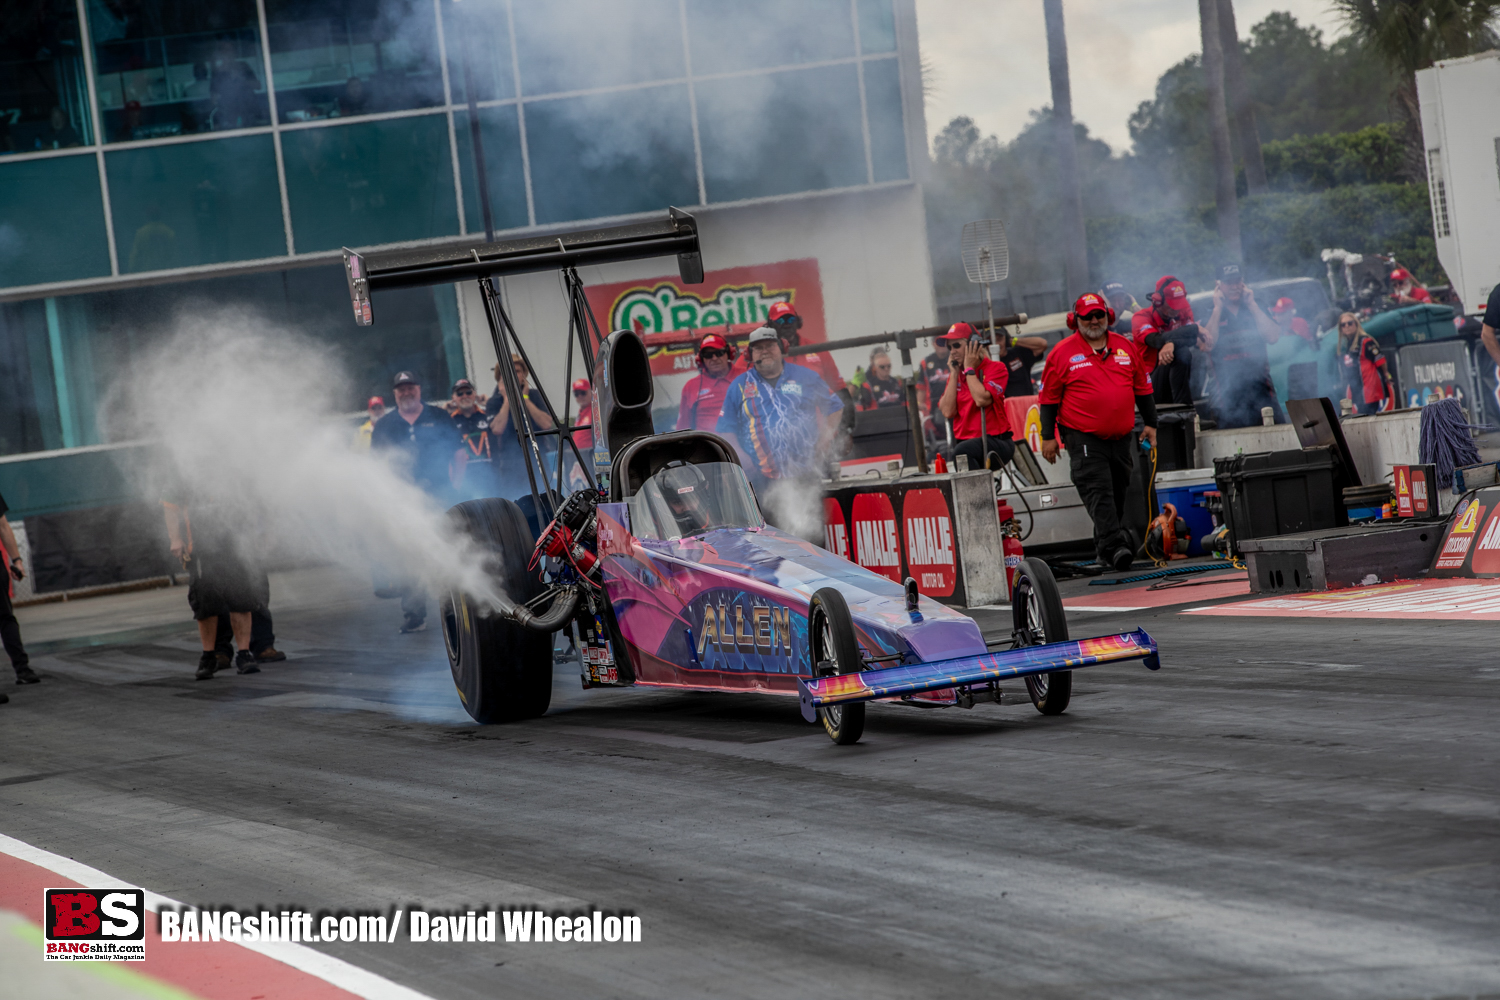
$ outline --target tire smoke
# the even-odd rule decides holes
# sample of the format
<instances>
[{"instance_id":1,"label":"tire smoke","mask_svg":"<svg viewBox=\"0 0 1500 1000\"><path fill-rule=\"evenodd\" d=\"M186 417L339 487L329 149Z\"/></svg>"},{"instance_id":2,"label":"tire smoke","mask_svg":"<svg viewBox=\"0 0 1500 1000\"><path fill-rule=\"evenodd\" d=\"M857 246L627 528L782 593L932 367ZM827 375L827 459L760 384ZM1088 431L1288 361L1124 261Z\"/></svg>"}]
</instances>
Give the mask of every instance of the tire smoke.
<instances>
[{"instance_id":1,"label":"tire smoke","mask_svg":"<svg viewBox=\"0 0 1500 1000\"><path fill-rule=\"evenodd\" d=\"M425 582L435 595L447 589L465 589L479 604L497 607L503 598L484 569L486 557L452 526L442 505L413 484L383 455L353 449L355 425L337 411L340 405L357 394L333 351L241 309L179 316L172 333L118 374L102 408L112 436L157 442L159 460L129 472L139 493L148 500L182 495L192 508L213 506L216 520L231 527L242 556L252 565L333 562L366 572L378 566L391 575Z\"/></svg>"}]
</instances>

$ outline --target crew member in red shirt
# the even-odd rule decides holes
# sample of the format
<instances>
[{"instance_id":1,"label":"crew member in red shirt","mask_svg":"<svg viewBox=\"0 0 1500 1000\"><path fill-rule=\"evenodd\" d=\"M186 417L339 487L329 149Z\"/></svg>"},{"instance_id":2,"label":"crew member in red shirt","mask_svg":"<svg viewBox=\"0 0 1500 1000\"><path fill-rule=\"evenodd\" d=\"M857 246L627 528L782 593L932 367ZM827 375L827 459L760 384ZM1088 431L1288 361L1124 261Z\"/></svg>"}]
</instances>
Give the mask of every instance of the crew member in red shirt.
<instances>
[{"instance_id":1,"label":"crew member in red shirt","mask_svg":"<svg viewBox=\"0 0 1500 1000\"><path fill-rule=\"evenodd\" d=\"M1194 351L1200 346L1198 329L1183 283L1169 274L1159 279L1150 298L1151 308L1137 310L1131 317L1131 339L1143 361L1146 374L1154 384L1155 397L1163 403L1192 404L1191 369Z\"/></svg>"},{"instance_id":2,"label":"crew member in red shirt","mask_svg":"<svg viewBox=\"0 0 1500 1000\"><path fill-rule=\"evenodd\" d=\"M1069 455L1072 480L1092 520L1098 561L1123 572L1129 568L1139 542L1123 523L1126 495L1133 466L1135 412L1138 408L1145 426L1139 440L1155 447L1157 418L1151 386L1139 353L1131 342L1109 330L1115 314L1100 296L1090 293L1080 296L1067 319L1068 328L1078 331L1055 346L1047 356L1039 398L1043 458L1055 464L1059 450L1055 435L1060 433Z\"/></svg>"},{"instance_id":3,"label":"crew member in red shirt","mask_svg":"<svg viewBox=\"0 0 1500 1000\"><path fill-rule=\"evenodd\" d=\"M1306 321L1299 317L1294 300L1289 297L1280 297L1271 309L1272 320L1284 330L1302 338L1317 347L1317 339L1310 330Z\"/></svg>"},{"instance_id":4,"label":"crew member in red shirt","mask_svg":"<svg viewBox=\"0 0 1500 1000\"><path fill-rule=\"evenodd\" d=\"M991 359L969 323L952 324L945 337L949 345L950 376L938 402L940 411L952 424L954 455L968 455L971 469L984 468L998 469L1011 460L1015 447L1012 433L1004 407L1005 391L1009 373L1005 365Z\"/></svg>"},{"instance_id":5,"label":"crew member in red shirt","mask_svg":"<svg viewBox=\"0 0 1500 1000\"><path fill-rule=\"evenodd\" d=\"M679 416L675 426L676 430L695 429L713 431L717 425L725 395L735 376L731 368L735 351L721 335L709 334L699 343L696 361L700 373L687 382L680 397Z\"/></svg>"},{"instance_id":6,"label":"crew member in red shirt","mask_svg":"<svg viewBox=\"0 0 1500 1000\"><path fill-rule=\"evenodd\" d=\"M1396 268L1391 272L1390 277L1393 287L1392 295L1400 305L1407 305L1431 302L1431 295L1424 287L1417 283L1409 272L1402 268Z\"/></svg>"}]
</instances>

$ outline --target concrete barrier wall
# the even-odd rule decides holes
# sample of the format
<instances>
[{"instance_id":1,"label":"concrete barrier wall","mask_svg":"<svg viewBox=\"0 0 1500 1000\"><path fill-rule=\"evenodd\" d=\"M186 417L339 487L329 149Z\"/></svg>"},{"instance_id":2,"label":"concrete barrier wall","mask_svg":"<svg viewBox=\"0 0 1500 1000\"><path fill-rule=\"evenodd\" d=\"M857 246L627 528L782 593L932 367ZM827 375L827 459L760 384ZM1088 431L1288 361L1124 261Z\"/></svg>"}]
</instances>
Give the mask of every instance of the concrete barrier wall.
<instances>
[{"instance_id":1,"label":"concrete barrier wall","mask_svg":"<svg viewBox=\"0 0 1500 1000\"><path fill-rule=\"evenodd\" d=\"M1351 418L1342 423L1343 432L1363 484L1370 485L1389 479L1392 464L1418 464L1421 409L1409 409L1387 413Z\"/></svg>"}]
</instances>

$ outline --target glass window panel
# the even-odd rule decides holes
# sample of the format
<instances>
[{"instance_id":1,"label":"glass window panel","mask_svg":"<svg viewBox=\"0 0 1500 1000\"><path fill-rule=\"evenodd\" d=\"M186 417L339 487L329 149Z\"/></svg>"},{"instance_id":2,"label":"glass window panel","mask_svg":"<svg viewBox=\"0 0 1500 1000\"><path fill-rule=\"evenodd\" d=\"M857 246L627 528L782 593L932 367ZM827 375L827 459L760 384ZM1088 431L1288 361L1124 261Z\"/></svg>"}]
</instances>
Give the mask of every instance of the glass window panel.
<instances>
[{"instance_id":1,"label":"glass window panel","mask_svg":"<svg viewBox=\"0 0 1500 1000\"><path fill-rule=\"evenodd\" d=\"M409 118L292 130L282 133L283 151L296 248L300 252L364 246L453 235L459 231L445 115L439 114Z\"/></svg>"},{"instance_id":2,"label":"glass window panel","mask_svg":"<svg viewBox=\"0 0 1500 1000\"><path fill-rule=\"evenodd\" d=\"M742 0L687 0L687 19L695 76L853 57L855 53L851 12L848 0L801 0L786 9L792 18L769 15L764 5L747 3Z\"/></svg>"},{"instance_id":3,"label":"glass window panel","mask_svg":"<svg viewBox=\"0 0 1500 1000\"><path fill-rule=\"evenodd\" d=\"M697 82L696 94L706 187L710 203L862 184L867 180L856 66L845 65Z\"/></svg>"},{"instance_id":4,"label":"glass window panel","mask_svg":"<svg viewBox=\"0 0 1500 1000\"><path fill-rule=\"evenodd\" d=\"M493 226L496 230L526 226L528 221L517 111L514 105L479 109L479 115ZM468 233L483 233L484 229L477 185L469 117L466 110L458 110L454 116L460 171L464 194L465 222Z\"/></svg>"},{"instance_id":5,"label":"glass window panel","mask_svg":"<svg viewBox=\"0 0 1500 1000\"><path fill-rule=\"evenodd\" d=\"M109 275L110 268L96 156L88 154L0 163L0 288Z\"/></svg>"},{"instance_id":6,"label":"glass window panel","mask_svg":"<svg viewBox=\"0 0 1500 1000\"><path fill-rule=\"evenodd\" d=\"M505 4L500 0L443 0L442 6L445 44L449 63L450 86L453 104L467 103L463 60L468 59L475 85L477 102L514 98L514 74Z\"/></svg>"},{"instance_id":7,"label":"glass window panel","mask_svg":"<svg viewBox=\"0 0 1500 1000\"><path fill-rule=\"evenodd\" d=\"M537 223L544 223L664 210L670 205L688 205L698 202L689 101L685 84L527 103L526 122Z\"/></svg>"},{"instance_id":8,"label":"glass window panel","mask_svg":"<svg viewBox=\"0 0 1500 1000\"><path fill-rule=\"evenodd\" d=\"M865 61L864 78L874 180L878 182L906 179L909 175L906 153L898 60L891 58Z\"/></svg>"},{"instance_id":9,"label":"glass window panel","mask_svg":"<svg viewBox=\"0 0 1500 1000\"><path fill-rule=\"evenodd\" d=\"M891 0L857 0L857 9L859 24L861 52L865 55L896 52L896 39L893 10Z\"/></svg>"},{"instance_id":10,"label":"glass window panel","mask_svg":"<svg viewBox=\"0 0 1500 1000\"><path fill-rule=\"evenodd\" d=\"M677 0L524 0L513 5L523 94L528 96L685 77L686 73Z\"/></svg>"},{"instance_id":11,"label":"glass window panel","mask_svg":"<svg viewBox=\"0 0 1500 1000\"><path fill-rule=\"evenodd\" d=\"M0 455L55 449L63 446L51 360L52 355L44 299L0 304Z\"/></svg>"},{"instance_id":12,"label":"glass window panel","mask_svg":"<svg viewBox=\"0 0 1500 1000\"><path fill-rule=\"evenodd\" d=\"M121 272L148 271L285 255L286 249L272 137L264 134L115 151L105 155L119 262Z\"/></svg>"},{"instance_id":13,"label":"glass window panel","mask_svg":"<svg viewBox=\"0 0 1500 1000\"><path fill-rule=\"evenodd\" d=\"M0 155L89 144L93 141L75 0L7 0L4 17L0 19Z\"/></svg>"},{"instance_id":14,"label":"glass window panel","mask_svg":"<svg viewBox=\"0 0 1500 1000\"><path fill-rule=\"evenodd\" d=\"M268 125L269 118L255 0L204 0L192 3L131 3L98 1L88 3L90 33L95 52L96 85L106 141L113 142Z\"/></svg>"},{"instance_id":15,"label":"glass window panel","mask_svg":"<svg viewBox=\"0 0 1500 1000\"><path fill-rule=\"evenodd\" d=\"M444 101L432 0L265 0L274 81L279 115L283 123L438 106Z\"/></svg>"}]
</instances>

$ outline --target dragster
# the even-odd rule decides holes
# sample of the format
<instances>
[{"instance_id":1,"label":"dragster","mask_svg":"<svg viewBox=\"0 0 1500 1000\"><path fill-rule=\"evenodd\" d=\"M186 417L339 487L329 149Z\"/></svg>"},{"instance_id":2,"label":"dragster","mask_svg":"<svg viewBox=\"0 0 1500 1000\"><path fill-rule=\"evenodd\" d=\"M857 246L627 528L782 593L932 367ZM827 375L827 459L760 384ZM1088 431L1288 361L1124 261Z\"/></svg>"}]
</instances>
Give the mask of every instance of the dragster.
<instances>
[{"instance_id":1,"label":"dragster","mask_svg":"<svg viewBox=\"0 0 1500 1000\"><path fill-rule=\"evenodd\" d=\"M468 714L481 724L541 717L551 702L554 633L567 629L578 639L584 688L639 687L787 694L839 744L855 743L863 735L866 702L877 698L932 708L1001 700L1000 681L1022 678L1033 706L1046 715L1060 714L1069 704L1073 669L1133 659L1158 669L1158 646L1143 630L1072 641L1051 569L1038 559L1023 559L1012 590L1012 634L989 644L974 619L920 594L913 578L899 584L767 523L734 446L715 434L694 430L656 433L650 419L654 390L647 347L633 330L600 334L574 267L675 254L685 284L703 280L696 220L674 208L666 221L432 250L343 255L357 323L373 323L372 293L382 288L477 279L498 358L518 354L541 385L494 288L491 276L560 268L569 300L568 383L576 353L594 385L593 450L585 455L573 442L566 405L560 416L542 392L543 407L560 430L535 428L522 407L512 425L528 468L530 495L465 501L449 510L451 520L470 540L502 597L498 604L455 589L441 597L440 621L457 692ZM500 365L507 393L520 396L512 366ZM556 435L555 450L540 442Z\"/></svg>"}]
</instances>

